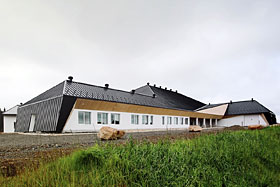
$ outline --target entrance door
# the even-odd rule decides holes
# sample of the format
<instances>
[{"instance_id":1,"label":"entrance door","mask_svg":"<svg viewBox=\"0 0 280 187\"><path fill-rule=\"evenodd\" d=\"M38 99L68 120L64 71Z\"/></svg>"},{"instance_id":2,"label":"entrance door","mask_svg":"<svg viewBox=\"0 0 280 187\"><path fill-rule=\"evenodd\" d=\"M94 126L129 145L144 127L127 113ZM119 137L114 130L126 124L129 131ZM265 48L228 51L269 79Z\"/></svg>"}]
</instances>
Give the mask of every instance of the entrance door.
<instances>
[{"instance_id":1,"label":"entrance door","mask_svg":"<svg viewBox=\"0 0 280 187\"><path fill-rule=\"evenodd\" d=\"M34 130L35 120L36 116L35 115L31 115L30 125L29 128L29 132L33 132Z\"/></svg>"}]
</instances>

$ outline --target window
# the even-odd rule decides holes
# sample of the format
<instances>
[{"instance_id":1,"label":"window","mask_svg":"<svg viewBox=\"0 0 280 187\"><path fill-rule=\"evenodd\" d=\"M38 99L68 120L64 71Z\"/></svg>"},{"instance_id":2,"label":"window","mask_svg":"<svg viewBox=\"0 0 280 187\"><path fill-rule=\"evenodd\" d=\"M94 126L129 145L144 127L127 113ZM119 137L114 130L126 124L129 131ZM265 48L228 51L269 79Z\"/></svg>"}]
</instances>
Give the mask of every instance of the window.
<instances>
[{"instance_id":1,"label":"window","mask_svg":"<svg viewBox=\"0 0 280 187\"><path fill-rule=\"evenodd\" d=\"M108 124L108 113L97 113L97 124Z\"/></svg>"},{"instance_id":2,"label":"window","mask_svg":"<svg viewBox=\"0 0 280 187\"><path fill-rule=\"evenodd\" d=\"M188 118L185 118L185 124L188 125Z\"/></svg>"},{"instance_id":3,"label":"window","mask_svg":"<svg viewBox=\"0 0 280 187\"><path fill-rule=\"evenodd\" d=\"M165 123L165 118L166 117L162 116L162 125L166 124Z\"/></svg>"},{"instance_id":4,"label":"window","mask_svg":"<svg viewBox=\"0 0 280 187\"><path fill-rule=\"evenodd\" d=\"M172 124L172 117L167 117L167 124Z\"/></svg>"},{"instance_id":5,"label":"window","mask_svg":"<svg viewBox=\"0 0 280 187\"><path fill-rule=\"evenodd\" d=\"M131 118L131 124L137 124L138 126L139 122L139 115L133 115L132 113Z\"/></svg>"},{"instance_id":6,"label":"window","mask_svg":"<svg viewBox=\"0 0 280 187\"><path fill-rule=\"evenodd\" d=\"M153 125L153 116L150 116L150 125Z\"/></svg>"},{"instance_id":7,"label":"window","mask_svg":"<svg viewBox=\"0 0 280 187\"><path fill-rule=\"evenodd\" d=\"M182 116L180 119L180 124L183 125L184 123L184 118Z\"/></svg>"},{"instance_id":8,"label":"window","mask_svg":"<svg viewBox=\"0 0 280 187\"><path fill-rule=\"evenodd\" d=\"M91 124L91 113L89 112L79 111L78 114L78 123L81 124Z\"/></svg>"},{"instance_id":9,"label":"window","mask_svg":"<svg viewBox=\"0 0 280 187\"><path fill-rule=\"evenodd\" d=\"M142 118L142 124L148 125L148 115L143 115Z\"/></svg>"},{"instance_id":10,"label":"window","mask_svg":"<svg viewBox=\"0 0 280 187\"><path fill-rule=\"evenodd\" d=\"M174 117L174 124L178 125L178 117Z\"/></svg>"},{"instance_id":11,"label":"window","mask_svg":"<svg viewBox=\"0 0 280 187\"><path fill-rule=\"evenodd\" d=\"M111 124L120 124L120 114L112 113L111 116Z\"/></svg>"}]
</instances>

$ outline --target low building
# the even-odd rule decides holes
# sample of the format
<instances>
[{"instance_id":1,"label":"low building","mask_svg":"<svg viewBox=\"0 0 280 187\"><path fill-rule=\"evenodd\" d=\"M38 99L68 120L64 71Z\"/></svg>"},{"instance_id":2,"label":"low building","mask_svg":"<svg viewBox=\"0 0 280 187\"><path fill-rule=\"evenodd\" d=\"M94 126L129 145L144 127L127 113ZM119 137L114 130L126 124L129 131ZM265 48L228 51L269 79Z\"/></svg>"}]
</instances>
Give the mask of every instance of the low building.
<instances>
[{"instance_id":1,"label":"low building","mask_svg":"<svg viewBox=\"0 0 280 187\"><path fill-rule=\"evenodd\" d=\"M204 113L213 114L223 115L224 117L218 122L218 126L234 126L232 125L246 126L259 124L265 126L267 126L271 124L276 124L276 115L271 111L261 104L252 98L251 100L245 101L232 102L219 104L210 104L196 110L196 111Z\"/></svg>"},{"instance_id":2,"label":"low building","mask_svg":"<svg viewBox=\"0 0 280 187\"><path fill-rule=\"evenodd\" d=\"M207 105L201 102L169 89L148 84L129 92L110 88L108 84L103 87L78 82L74 82L70 76L68 80L64 81L22 105L18 109L17 122L15 128L16 132L37 132L35 131L60 133L65 132L95 132L104 126L108 126L119 129L128 130L137 130L148 129L155 130L178 129L188 129L190 124L195 124L211 128L219 125L225 117L223 112L205 112ZM201 111L196 110L201 109Z\"/></svg>"},{"instance_id":3,"label":"low building","mask_svg":"<svg viewBox=\"0 0 280 187\"><path fill-rule=\"evenodd\" d=\"M4 123L3 128L4 126L3 131L5 133L11 133L15 132L15 126L17 113L18 105L15 106L3 113L3 121Z\"/></svg>"}]
</instances>

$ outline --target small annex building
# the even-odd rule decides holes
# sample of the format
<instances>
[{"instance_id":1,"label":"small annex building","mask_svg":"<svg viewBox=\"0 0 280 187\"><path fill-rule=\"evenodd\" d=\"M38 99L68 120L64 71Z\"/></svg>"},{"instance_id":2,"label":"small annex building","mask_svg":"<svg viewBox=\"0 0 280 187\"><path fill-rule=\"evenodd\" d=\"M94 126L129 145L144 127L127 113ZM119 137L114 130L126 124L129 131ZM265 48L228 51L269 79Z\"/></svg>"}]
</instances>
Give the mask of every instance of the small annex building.
<instances>
[{"instance_id":1,"label":"small annex building","mask_svg":"<svg viewBox=\"0 0 280 187\"><path fill-rule=\"evenodd\" d=\"M15 127L17 112L17 108L18 110L19 105L17 105L8 110L3 113L3 132L6 133L11 133L15 132Z\"/></svg>"},{"instance_id":2,"label":"small annex building","mask_svg":"<svg viewBox=\"0 0 280 187\"><path fill-rule=\"evenodd\" d=\"M73 81L73 76L69 78L43 93L18 107L17 121L15 127L15 132L52 132L56 133L73 132L97 132L101 127L106 126L124 130L134 130L151 129L155 130L178 129L188 129L190 125L196 124L205 127L217 127L230 115L226 115L229 108L222 105L209 106L199 101L172 90L148 84L129 92L110 88L108 84L103 87ZM263 114L268 116L267 112L261 111Z\"/></svg>"},{"instance_id":3,"label":"small annex building","mask_svg":"<svg viewBox=\"0 0 280 187\"><path fill-rule=\"evenodd\" d=\"M204 113L213 114L219 114L225 116L218 122L218 126L234 126L232 125L246 126L259 124L265 126L272 124L276 124L276 115L271 111L257 101L253 99L247 101L243 101L233 102L218 104L212 104L206 105L201 108L197 109L196 111Z\"/></svg>"}]
</instances>

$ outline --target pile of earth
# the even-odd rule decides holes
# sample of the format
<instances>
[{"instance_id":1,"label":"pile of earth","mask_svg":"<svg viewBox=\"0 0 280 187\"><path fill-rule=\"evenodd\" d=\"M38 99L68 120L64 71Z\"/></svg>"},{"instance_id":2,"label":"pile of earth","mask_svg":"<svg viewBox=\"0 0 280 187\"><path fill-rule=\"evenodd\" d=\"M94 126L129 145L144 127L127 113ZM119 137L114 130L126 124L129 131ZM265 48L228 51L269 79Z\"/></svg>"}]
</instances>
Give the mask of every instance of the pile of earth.
<instances>
[{"instance_id":1,"label":"pile of earth","mask_svg":"<svg viewBox=\"0 0 280 187\"><path fill-rule=\"evenodd\" d=\"M226 127L225 126L224 130L244 130L247 128L237 125L232 125L234 126Z\"/></svg>"}]
</instances>

